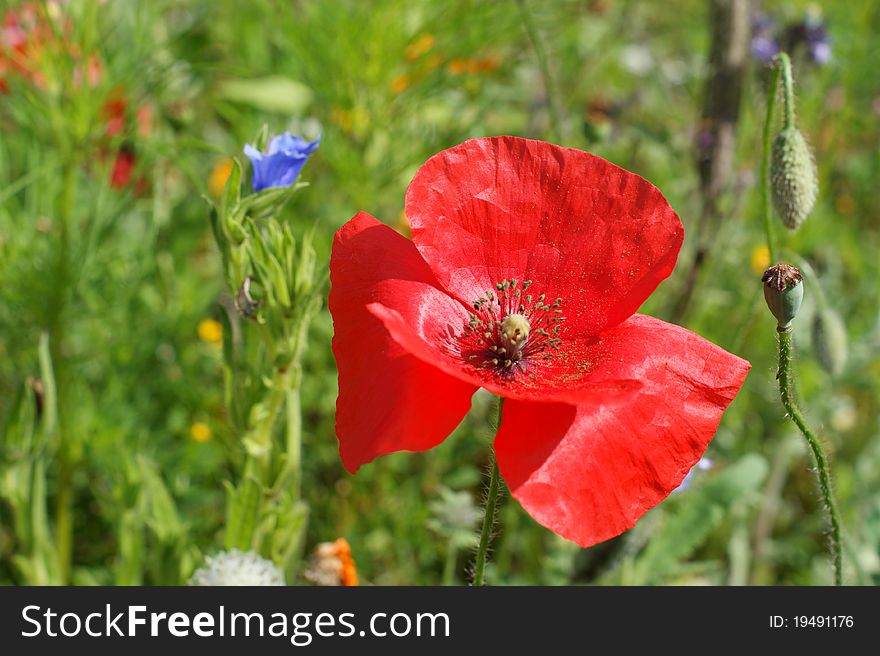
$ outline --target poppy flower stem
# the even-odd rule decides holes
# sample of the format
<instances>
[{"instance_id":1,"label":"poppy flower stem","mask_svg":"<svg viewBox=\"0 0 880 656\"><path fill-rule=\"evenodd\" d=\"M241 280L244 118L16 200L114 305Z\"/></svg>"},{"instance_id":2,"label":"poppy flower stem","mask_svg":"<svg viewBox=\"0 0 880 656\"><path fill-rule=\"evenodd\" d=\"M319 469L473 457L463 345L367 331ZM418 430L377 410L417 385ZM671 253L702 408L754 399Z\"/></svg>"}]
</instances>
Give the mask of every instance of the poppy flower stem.
<instances>
[{"instance_id":1,"label":"poppy flower stem","mask_svg":"<svg viewBox=\"0 0 880 656\"><path fill-rule=\"evenodd\" d=\"M789 57L786 53L782 52L777 57L775 68L778 74L782 76L784 120L783 127L787 129L794 127L794 101L793 80L791 62Z\"/></svg>"},{"instance_id":2,"label":"poppy flower stem","mask_svg":"<svg viewBox=\"0 0 880 656\"><path fill-rule=\"evenodd\" d=\"M780 75L780 70L779 66L773 66L770 83L768 89L766 115L763 130L763 144L761 166L761 201L764 227L770 263L776 263L776 248L772 224L771 183L769 168L770 168L771 146L772 141L771 137Z\"/></svg>"},{"instance_id":3,"label":"poppy flower stem","mask_svg":"<svg viewBox=\"0 0 880 656\"><path fill-rule=\"evenodd\" d=\"M798 406L794 391L794 378L792 364L792 346L791 329L786 331L778 330L778 338L779 362L778 377L781 400L789 416L803 435L816 460L818 480L831 529L830 547L834 570L834 585L842 585L841 533L839 515L832 491L832 485L829 465L822 445L807 423Z\"/></svg>"},{"instance_id":4,"label":"poppy flower stem","mask_svg":"<svg viewBox=\"0 0 880 656\"><path fill-rule=\"evenodd\" d=\"M495 521L500 484L500 475L497 460L493 452L490 473L489 484L485 506L483 522L474 569L473 586L484 586L485 567L488 559L488 552ZM500 396L498 400L495 427L496 434L501 424L504 398Z\"/></svg>"}]
</instances>

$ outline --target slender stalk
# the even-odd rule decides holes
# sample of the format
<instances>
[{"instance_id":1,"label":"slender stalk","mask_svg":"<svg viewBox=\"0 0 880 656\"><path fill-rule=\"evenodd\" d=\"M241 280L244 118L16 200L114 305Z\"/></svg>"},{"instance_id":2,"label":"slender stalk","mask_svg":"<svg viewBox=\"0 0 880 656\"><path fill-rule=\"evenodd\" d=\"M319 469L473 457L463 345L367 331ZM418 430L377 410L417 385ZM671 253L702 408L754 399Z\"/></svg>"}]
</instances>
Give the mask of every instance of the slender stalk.
<instances>
[{"instance_id":1,"label":"slender stalk","mask_svg":"<svg viewBox=\"0 0 880 656\"><path fill-rule=\"evenodd\" d=\"M831 529L831 553L833 564L835 585L842 585L842 568L840 526L839 515L833 495L829 464L820 442L807 423L798 406L794 391L794 376L792 368L792 349L791 330L779 333L778 347L779 353L779 364L778 377L781 400L789 416L806 439L816 461L819 484Z\"/></svg>"},{"instance_id":2,"label":"slender stalk","mask_svg":"<svg viewBox=\"0 0 880 656\"><path fill-rule=\"evenodd\" d=\"M771 136L780 76L780 67L773 66L768 93L767 106L763 131L763 144L761 166L761 200L764 228L771 265L776 263L776 248L772 224L771 185L769 170L771 151Z\"/></svg>"},{"instance_id":3,"label":"slender stalk","mask_svg":"<svg viewBox=\"0 0 880 656\"><path fill-rule=\"evenodd\" d=\"M784 128L790 128L794 126L794 97L792 72L790 59L786 53L780 53L777 58L775 68L781 72L783 89L784 115Z\"/></svg>"},{"instance_id":4,"label":"slender stalk","mask_svg":"<svg viewBox=\"0 0 880 656\"><path fill-rule=\"evenodd\" d=\"M289 473L290 479L288 485L294 499L298 502L301 497L302 475L301 471L302 453L302 423L300 389L298 384L287 390L285 407L286 413L286 454L285 471Z\"/></svg>"},{"instance_id":5,"label":"slender stalk","mask_svg":"<svg viewBox=\"0 0 880 656\"><path fill-rule=\"evenodd\" d=\"M49 347L54 368L57 393L57 419L56 424L58 452L57 489L55 501L55 538L59 583L64 585L69 583L72 566L73 538L73 474L75 466L68 419L69 382L63 348L65 330L67 297L70 277L70 248L69 243L75 204L76 182L76 161L68 153L64 168L60 201L60 232L56 276L57 286L51 314L49 337Z\"/></svg>"},{"instance_id":6,"label":"slender stalk","mask_svg":"<svg viewBox=\"0 0 880 656\"><path fill-rule=\"evenodd\" d=\"M518 0L517 2L523 23L535 54L545 91L549 110L550 124L553 140L558 142L562 137L562 119L557 102L555 86L549 68L545 51L527 4L526 0Z\"/></svg>"},{"instance_id":7,"label":"slender stalk","mask_svg":"<svg viewBox=\"0 0 880 656\"><path fill-rule=\"evenodd\" d=\"M490 473L489 484L485 506L483 523L475 562L473 583L474 587L484 585L485 566L487 562L489 546L496 517L497 502L500 485L500 475L496 459L493 452ZM500 429L504 399L499 397L498 402L495 428L496 432Z\"/></svg>"}]
</instances>

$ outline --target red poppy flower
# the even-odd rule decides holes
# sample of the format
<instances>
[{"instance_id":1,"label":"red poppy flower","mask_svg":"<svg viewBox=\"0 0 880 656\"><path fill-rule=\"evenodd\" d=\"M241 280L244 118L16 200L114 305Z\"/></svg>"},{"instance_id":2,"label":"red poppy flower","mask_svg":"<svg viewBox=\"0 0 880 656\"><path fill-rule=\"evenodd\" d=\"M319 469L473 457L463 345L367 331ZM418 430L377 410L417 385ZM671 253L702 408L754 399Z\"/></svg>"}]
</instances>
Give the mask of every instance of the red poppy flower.
<instances>
[{"instance_id":1,"label":"red poppy flower","mask_svg":"<svg viewBox=\"0 0 880 656\"><path fill-rule=\"evenodd\" d=\"M499 468L512 494L539 523L585 547L632 528L637 519L676 488L707 447L725 410L742 385L750 364L683 328L634 312L673 269L684 235L679 218L655 186L597 156L537 141L501 137L472 140L432 157L417 173L406 194L406 212L412 233L412 242L363 212L356 215L336 234L330 264L332 286L329 303L334 322L333 348L339 371L336 429L343 463L351 473L380 455L402 450L418 451L434 447L449 435L468 411L472 395L479 386L505 398L503 419L494 444Z\"/></svg>"}]
</instances>

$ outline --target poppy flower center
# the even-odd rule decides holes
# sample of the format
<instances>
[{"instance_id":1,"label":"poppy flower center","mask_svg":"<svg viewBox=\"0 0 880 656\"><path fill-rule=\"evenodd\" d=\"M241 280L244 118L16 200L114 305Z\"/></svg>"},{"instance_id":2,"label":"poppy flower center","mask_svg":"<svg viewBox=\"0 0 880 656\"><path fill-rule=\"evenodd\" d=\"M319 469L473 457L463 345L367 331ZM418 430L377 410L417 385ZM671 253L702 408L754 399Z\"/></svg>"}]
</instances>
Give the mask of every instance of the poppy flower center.
<instances>
[{"instance_id":1,"label":"poppy flower center","mask_svg":"<svg viewBox=\"0 0 880 656\"><path fill-rule=\"evenodd\" d=\"M470 363L501 376L511 376L521 372L535 378L533 370L543 360L551 359L562 340L557 336L565 319L560 308L563 299L557 298L552 302L547 301L546 294L535 295L528 292L534 281L527 280L520 283L516 278L496 283L494 292L490 291L473 302L474 312L470 312L463 339L462 353Z\"/></svg>"}]
</instances>

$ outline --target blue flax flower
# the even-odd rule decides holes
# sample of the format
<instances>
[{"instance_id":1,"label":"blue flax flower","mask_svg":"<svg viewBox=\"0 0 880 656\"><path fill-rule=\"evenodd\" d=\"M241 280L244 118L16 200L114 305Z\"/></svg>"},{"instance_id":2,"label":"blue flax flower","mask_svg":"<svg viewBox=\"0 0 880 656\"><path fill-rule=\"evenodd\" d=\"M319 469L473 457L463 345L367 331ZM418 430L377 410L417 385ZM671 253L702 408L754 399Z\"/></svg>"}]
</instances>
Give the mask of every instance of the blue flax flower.
<instances>
[{"instance_id":1,"label":"blue flax flower","mask_svg":"<svg viewBox=\"0 0 880 656\"><path fill-rule=\"evenodd\" d=\"M812 17L808 16L804 23L804 39L808 54L811 60L815 63L820 65L828 63L831 59L832 54L826 28L818 17Z\"/></svg>"},{"instance_id":2,"label":"blue flax flower","mask_svg":"<svg viewBox=\"0 0 880 656\"><path fill-rule=\"evenodd\" d=\"M753 19L752 30L751 53L757 60L764 64L770 64L775 56L781 49L773 35L776 25L771 17L760 14Z\"/></svg>"},{"instance_id":3,"label":"blue flax flower","mask_svg":"<svg viewBox=\"0 0 880 656\"><path fill-rule=\"evenodd\" d=\"M245 155L250 159L253 167L253 178L252 185L254 191L260 191L268 188L285 187L290 186L295 181L310 155L318 147L321 137L311 142L287 132L272 138L269 144L268 151L264 153L259 151L249 144L245 145L244 150Z\"/></svg>"}]
</instances>

